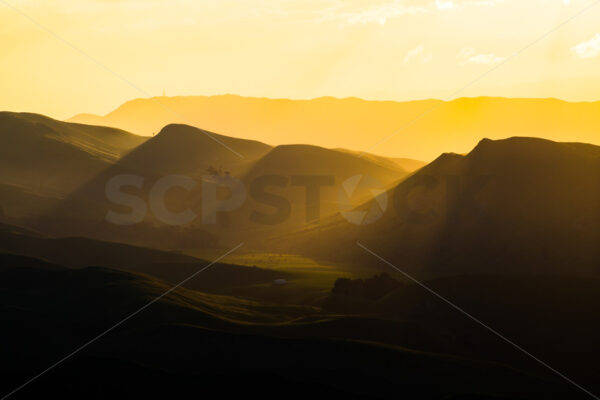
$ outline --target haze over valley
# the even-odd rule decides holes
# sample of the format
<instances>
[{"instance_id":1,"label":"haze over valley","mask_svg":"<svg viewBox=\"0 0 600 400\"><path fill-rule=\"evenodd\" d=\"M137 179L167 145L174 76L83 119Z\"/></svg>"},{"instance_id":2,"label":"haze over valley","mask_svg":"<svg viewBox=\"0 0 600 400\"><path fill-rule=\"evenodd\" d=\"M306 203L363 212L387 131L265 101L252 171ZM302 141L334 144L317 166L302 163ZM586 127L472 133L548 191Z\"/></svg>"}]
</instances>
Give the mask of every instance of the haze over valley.
<instances>
[{"instance_id":1,"label":"haze over valley","mask_svg":"<svg viewBox=\"0 0 600 400\"><path fill-rule=\"evenodd\" d=\"M42 3L0 0L1 53L0 81L0 400L58 397L66 399L154 399L200 397L283 399L406 399L449 400L598 399L600 395L600 319L600 43L598 2L550 0L450 0L172 1L62 0Z\"/></svg>"}]
</instances>

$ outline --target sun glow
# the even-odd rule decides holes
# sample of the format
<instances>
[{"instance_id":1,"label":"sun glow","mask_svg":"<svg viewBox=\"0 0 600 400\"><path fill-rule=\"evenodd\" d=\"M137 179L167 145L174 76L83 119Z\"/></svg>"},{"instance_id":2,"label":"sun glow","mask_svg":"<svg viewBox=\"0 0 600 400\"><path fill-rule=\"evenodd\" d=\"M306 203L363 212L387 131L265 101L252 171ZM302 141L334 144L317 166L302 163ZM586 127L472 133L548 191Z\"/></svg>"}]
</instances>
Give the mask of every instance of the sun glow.
<instances>
[{"instance_id":1,"label":"sun glow","mask_svg":"<svg viewBox=\"0 0 600 400\"><path fill-rule=\"evenodd\" d=\"M0 30L2 34L0 73L1 109L34 111L64 119L80 112L106 113L130 98L157 96L165 91L169 95L234 93L249 96L301 98L324 96L403 100L423 98L443 98L575 15L591 2L580 0L420 0L353 0L341 2L332 0L289 1L285 0L236 1L232 0L207 1L175 0L167 4L159 1L61 0L46 2L2 0L0 4ZM599 7L593 7L526 50L465 92L464 96L489 95L516 97L556 97L572 100L595 100L600 86Z\"/></svg>"}]
</instances>

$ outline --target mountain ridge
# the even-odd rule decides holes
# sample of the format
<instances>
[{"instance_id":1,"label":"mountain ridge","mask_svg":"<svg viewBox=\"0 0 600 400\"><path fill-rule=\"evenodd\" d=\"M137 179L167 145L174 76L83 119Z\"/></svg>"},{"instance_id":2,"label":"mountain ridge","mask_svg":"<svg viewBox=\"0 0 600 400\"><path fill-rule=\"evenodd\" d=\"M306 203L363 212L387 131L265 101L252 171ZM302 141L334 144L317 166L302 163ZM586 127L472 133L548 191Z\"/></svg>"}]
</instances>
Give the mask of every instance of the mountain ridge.
<instances>
[{"instance_id":1,"label":"mountain ridge","mask_svg":"<svg viewBox=\"0 0 600 400\"><path fill-rule=\"evenodd\" d=\"M293 249L310 252L312 247L315 256L327 257L327 248L350 248L345 254L332 253L328 255L367 263L374 258L355 245L358 241L394 265L400 265L418 276L432 277L479 271L504 274L568 273L579 276L599 276L594 266L600 259L600 254L593 243L600 238L600 212L594 199L600 198L600 147L581 143L561 143L535 138L516 137L497 141L483 140L467 155L445 153L388 192L394 203L379 221L367 226L354 226L339 216L313 231L307 230L304 234L296 233L289 241ZM303 241L297 248L292 243Z\"/></svg>"},{"instance_id":2,"label":"mountain ridge","mask_svg":"<svg viewBox=\"0 0 600 400\"><path fill-rule=\"evenodd\" d=\"M574 140L600 144L597 127L599 123L600 102L572 102L551 98L467 97L446 101L439 100L391 101L375 101L352 98L340 99L329 97L304 100L276 99L223 95L219 96L182 96L132 100L101 118L105 125L116 126L148 136L170 122L181 122L232 136L252 138L275 145L294 143L307 143L329 148L339 147L342 142L345 148L374 151L388 157L405 157L422 160L432 160L444 151L461 153L469 150L483 137L499 139L515 136L535 136L557 141ZM88 120L80 117L72 120L83 122ZM168 107L159 107L159 102Z\"/></svg>"}]
</instances>

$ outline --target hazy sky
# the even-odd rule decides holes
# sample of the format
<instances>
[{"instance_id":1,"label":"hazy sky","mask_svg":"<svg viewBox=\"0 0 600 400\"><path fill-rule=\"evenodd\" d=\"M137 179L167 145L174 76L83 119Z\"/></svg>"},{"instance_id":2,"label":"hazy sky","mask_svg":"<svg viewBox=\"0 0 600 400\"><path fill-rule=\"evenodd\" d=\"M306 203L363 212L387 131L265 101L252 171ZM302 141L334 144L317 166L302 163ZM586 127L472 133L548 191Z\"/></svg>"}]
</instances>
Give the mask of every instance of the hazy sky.
<instances>
[{"instance_id":1,"label":"hazy sky","mask_svg":"<svg viewBox=\"0 0 600 400\"><path fill-rule=\"evenodd\" d=\"M445 98L597 0L168 0L54 0L50 1L0 0L0 109L39 112L63 119L79 112L106 113L131 98L159 95L165 90L168 95L204 95L230 93L253 96L303 98L328 96L403 100L428 97ZM598 5L510 60L460 95L552 96L573 100L600 100L600 10Z\"/></svg>"}]
</instances>

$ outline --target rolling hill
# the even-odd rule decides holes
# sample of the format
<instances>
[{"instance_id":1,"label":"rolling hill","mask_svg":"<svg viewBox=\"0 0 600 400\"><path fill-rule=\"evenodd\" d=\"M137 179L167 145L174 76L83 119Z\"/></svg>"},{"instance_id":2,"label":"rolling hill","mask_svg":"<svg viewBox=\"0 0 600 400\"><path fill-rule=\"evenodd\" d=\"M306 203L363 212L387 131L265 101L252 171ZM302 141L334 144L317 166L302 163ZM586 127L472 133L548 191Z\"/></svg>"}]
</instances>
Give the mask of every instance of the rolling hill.
<instances>
[{"instance_id":1,"label":"rolling hill","mask_svg":"<svg viewBox=\"0 0 600 400\"><path fill-rule=\"evenodd\" d=\"M428 164L422 161L405 158L390 158L381 156L366 152L354 151L342 148L335 149L335 150L352 154L373 162L387 168L395 169L400 168L408 172L413 172Z\"/></svg>"},{"instance_id":2,"label":"rolling hill","mask_svg":"<svg viewBox=\"0 0 600 400\"><path fill-rule=\"evenodd\" d=\"M454 354L469 358L479 358L507 364L526 370L536 370L544 367L502 339L510 340L585 386L592 387L598 380L598 372L594 365L598 352L596 338L600 332L600 326L593 310L600 306L600 280L586 277L556 276L539 274L534 276L508 276L468 274L430 280L423 282L428 288L457 307L453 307L414 282L410 282L376 300L359 299L347 295L333 294L323 302L324 308L330 311L371 317L372 321L380 318L409 322L420 329L422 337L436 338L444 353ZM425 350L432 340L422 342L405 336L402 340L411 344L411 348ZM478 323L484 324L504 337L499 337ZM459 309L472 316L477 322L462 313ZM366 326L376 323L365 321Z\"/></svg>"},{"instance_id":3,"label":"rolling hill","mask_svg":"<svg viewBox=\"0 0 600 400\"><path fill-rule=\"evenodd\" d=\"M62 198L49 195L44 195L33 193L29 190L9 184L0 184L0 221L18 221L31 220L39 217L58 205Z\"/></svg>"},{"instance_id":4,"label":"rolling hill","mask_svg":"<svg viewBox=\"0 0 600 400\"><path fill-rule=\"evenodd\" d=\"M125 156L74 192L67 199L38 220L37 228L52 235L87 236L108 240L116 240L136 244L179 248L183 247L194 248L211 246L218 242L222 245L236 245L241 241L260 243L265 236L272 236L287 229L298 229L306 224L306 189L291 181L300 176L324 176L332 180L331 187L323 187L320 201L322 216L339 211L339 191L343 182L352 176L365 175L378 180L382 190L406 176L408 172L390 160L387 165L346 152L305 145L269 146L259 142L232 138L181 125L168 125L158 134ZM254 212L271 213L273 208L258 202L253 189L257 179L276 174L288 182L280 194L291 206L291 216L277 224L256 223L251 217ZM137 195L142 215L132 224L114 224L105 220L108 212L131 212L131 208L116 203L107 197L107 184L115 177L133 176L141 182L127 185L125 192ZM235 178L243 184L242 204L231 212L217 213L214 222L205 223L202 216L211 210L208 205L203 209L203 188L225 186ZM170 179L171 175L182 176L191 183L190 189L172 188L165 193L164 201L169 214L190 210L196 217L180 225L156 213L150 200L157 196L151 191L162 178ZM354 195L359 197L369 194L360 188ZM278 191L267 186L266 191Z\"/></svg>"},{"instance_id":5,"label":"rolling hill","mask_svg":"<svg viewBox=\"0 0 600 400\"><path fill-rule=\"evenodd\" d=\"M600 147L577 143L560 143L539 139L518 137L499 141L483 140L467 155L445 154L398 185L389 194L394 206L389 208L383 218L371 225L359 227L348 223L340 217L332 218L321 226L280 241L289 243L293 249L325 258L370 263L378 261L356 245L358 241L398 267L421 278L470 273L515 274L549 274L579 276L600 276L597 269L600 256L596 243L600 237L600 209L596 206L600 195ZM338 248L348 249L343 253L331 251Z\"/></svg>"},{"instance_id":6,"label":"rolling hill","mask_svg":"<svg viewBox=\"0 0 600 400\"><path fill-rule=\"evenodd\" d=\"M262 246L264 240L284 232L300 229L308 225L318 224L320 219L337 213L346 206L345 201L350 200L340 194L345 183L350 179L366 177L373 180L376 185L373 189L385 190L409 174L395 163L384 164L346 152L307 145L283 145L276 147L259 160L257 160L241 178L251 195L237 212L231 213L222 225L222 229L217 231L220 236L243 240L251 245ZM371 187L357 185L351 196L354 201L371 195ZM306 194L314 189L306 189L313 184L319 185L318 196L309 201ZM289 209L276 200L272 196L276 196L289 204ZM281 180L270 178L277 175ZM261 186L260 181L266 184Z\"/></svg>"},{"instance_id":7,"label":"rolling hill","mask_svg":"<svg viewBox=\"0 0 600 400\"><path fill-rule=\"evenodd\" d=\"M168 208L178 211L194 206L198 198L202 180L207 176L209 167L233 173L238 173L248 167L255 160L269 151L270 146L255 141L232 138L181 125L168 125L159 134L145 142L110 166L88 180L62 202L34 224L38 230L56 236L85 236L129 243L173 248L207 246L213 244L215 240L203 227L196 225L183 227L170 225L159 218L147 208L151 190L159 179L174 175L183 176L196 186L190 194L185 189L177 188L169 191L165 201ZM118 224L106 221L107 212L122 213L131 212L131 208L117 203L107 195L107 184L114 178L119 179L125 177L125 192L137 195L142 217L133 224L128 221Z\"/></svg>"},{"instance_id":8,"label":"rolling hill","mask_svg":"<svg viewBox=\"0 0 600 400\"><path fill-rule=\"evenodd\" d=\"M66 267L79 269L91 266L109 268L152 276L173 284L178 284L211 262L175 252L171 252L79 237L63 238L51 238L23 228L0 223L0 252L16 255L32 257ZM200 278L187 281L182 287L213 293L228 293L235 289L258 285L272 284L275 279L292 278L292 274L285 272L218 262L204 272Z\"/></svg>"},{"instance_id":9,"label":"rolling hill","mask_svg":"<svg viewBox=\"0 0 600 400\"><path fill-rule=\"evenodd\" d=\"M120 159L125 154L148 139L118 129L62 122L37 114L0 112L0 221L23 223L28 223L44 215L58 205L60 201L80 186Z\"/></svg>"},{"instance_id":10,"label":"rolling hill","mask_svg":"<svg viewBox=\"0 0 600 400\"><path fill-rule=\"evenodd\" d=\"M254 140L240 139L221 135L185 125L167 124L158 134L126 156L121 159L119 165L114 168L130 168L144 174L151 175L159 175L178 174L197 178L205 174L208 167L221 168L233 174L237 173L251 162L263 156L272 148L268 145Z\"/></svg>"},{"instance_id":11,"label":"rolling hill","mask_svg":"<svg viewBox=\"0 0 600 400\"><path fill-rule=\"evenodd\" d=\"M284 175L290 176L302 174L307 175L316 175L328 173L334 176L342 176L349 177L355 174L362 173L384 182L388 182L398 179L399 175L405 176L409 173L397 164L385 164L385 158L379 159L380 163L376 163L368 157L361 158L358 154L354 154L344 151L332 150L310 145L282 145L276 147L258 161L246 175L252 177L280 172Z\"/></svg>"},{"instance_id":12,"label":"rolling hill","mask_svg":"<svg viewBox=\"0 0 600 400\"><path fill-rule=\"evenodd\" d=\"M373 152L391 157L405 157L429 161L446 152L466 153L483 138L500 139L516 136L532 136L558 141L575 141L600 144L598 133L600 102L584 102L574 103L553 99L531 99L482 97L476 98L461 98L447 102L428 100L404 102L384 101L370 101L353 98L339 99L328 97L306 100L251 98L229 95L217 96L161 97L129 101L103 117L84 115L73 117L71 121L118 127L141 135L151 135L167 124L175 122L188 124L235 137L250 138L277 145L283 144L304 143L331 148L342 147Z\"/></svg>"},{"instance_id":13,"label":"rolling hill","mask_svg":"<svg viewBox=\"0 0 600 400\"><path fill-rule=\"evenodd\" d=\"M178 289L163 297L17 393L16 397L25 397L59 390L67 398L78 398L93 388L94 395L118 397L124 390L150 396L197 387L194 383L203 382L202 388L233 395L242 392L261 392L265 398L280 398L282 392L292 391L291 398L300 398L312 390L337 396L350 394L355 398L396 398L401 393L422 399L439 398L507 399L520 398L523 393L544 398L575 397L579 392L557 379L528 374L497 363L489 363L441 354L412 351L400 347L322 336L317 329L307 336L305 323L298 323L285 314L291 308ZM69 269L26 257L1 255L0 279L1 317L6 324L0 335L2 341L13 344L0 349L3 358L1 390L6 393L80 346L163 294L170 286L159 280L104 268ZM300 330L302 338L296 337L295 328Z\"/></svg>"},{"instance_id":14,"label":"rolling hill","mask_svg":"<svg viewBox=\"0 0 600 400\"><path fill-rule=\"evenodd\" d=\"M0 184L11 185L40 196L55 197L63 197L88 180L115 162L126 153L144 142L146 138L134 135L118 129L62 122L37 114L0 112Z\"/></svg>"},{"instance_id":15,"label":"rolling hill","mask_svg":"<svg viewBox=\"0 0 600 400\"><path fill-rule=\"evenodd\" d=\"M597 326L593 316L598 304L600 217L600 147L579 143L560 143L534 138L484 139L467 155L445 153L433 162L410 172L386 158L308 145L270 145L212 134L192 127L172 125L114 162L37 220L46 232L56 232L61 238L51 238L31 230L0 224L0 316L6 324L0 339L13 345L0 350L3 360L1 389L6 392L27 379L89 340L208 264L184 254L80 237L63 237L75 233L107 240L175 248L209 247L219 242L247 240L250 244L335 260L349 269L355 264L401 276L356 245L363 244L430 287L591 390L596 390L598 379L595 369ZM237 388L223 389L233 379L240 379L245 390L261 391L267 399L300 387L294 394L304 398L311 390L336 396L395 398L400 394L413 398L515 399L520 398L575 398L582 393L417 285L406 283L377 299L359 301L336 294L317 304L324 308L231 297L231 288L245 285L275 288L274 278L295 278L293 273L219 263L163 298L23 392L28 397L60 388L66 397L75 397L100 386L102 396L114 396L123 387L150 396L170 391L174 385L194 391L199 381L222 393L237 394ZM207 228L201 225L169 226L150 214L139 224L119 225L105 222L106 210L124 211L106 198L106 183L115 176L131 174L144 178L141 186L127 191L149 201L153 182L168 174L184 174L200 183L212 166L209 182L238 178L249 188L257 178L276 174L285 178L283 187L267 188L292 202L292 214L287 222L258 229L245 220L251 211L274 212L252 198L223 224ZM388 191L391 205L381 219L371 225L355 226L337 215L339 184L358 174L377 178ZM322 218L319 224L305 222L305 188L292 186L294 175L331 176L335 184L321 193ZM172 211L197 207L202 194L196 188L191 191L176 189L166 199ZM209 134L243 154L243 159L211 138ZM19 196L12 185L3 185L8 198ZM29 197L31 208L46 204L42 198ZM18 211L19 200L11 199L11 207Z\"/></svg>"}]
</instances>

